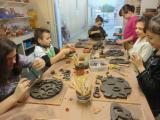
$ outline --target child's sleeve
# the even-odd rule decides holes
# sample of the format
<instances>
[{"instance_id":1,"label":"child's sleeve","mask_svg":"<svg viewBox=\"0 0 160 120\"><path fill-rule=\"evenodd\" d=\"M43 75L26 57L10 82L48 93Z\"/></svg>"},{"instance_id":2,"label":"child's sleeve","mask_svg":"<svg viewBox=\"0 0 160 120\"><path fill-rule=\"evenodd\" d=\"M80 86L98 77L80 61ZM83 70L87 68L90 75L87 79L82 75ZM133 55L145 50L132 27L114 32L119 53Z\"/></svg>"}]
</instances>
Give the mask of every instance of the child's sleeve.
<instances>
[{"instance_id":1,"label":"child's sleeve","mask_svg":"<svg viewBox=\"0 0 160 120\"><path fill-rule=\"evenodd\" d=\"M35 57L41 57L47 54L45 52L41 47L37 46L36 45L34 52Z\"/></svg>"},{"instance_id":2,"label":"child's sleeve","mask_svg":"<svg viewBox=\"0 0 160 120\"><path fill-rule=\"evenodd\" d=\"M55 54L58 54L60 51L60 49L59 49L55 47L54 46Z\"/></svg>"},{"instance_id":3,"label":"child's sleeve","mask_svg":"<svg viewBox=\"0 0 160 120\"><path fill-rule=\"evenodd\" d=\"M50 58L48 56L42 48L38 46L36 46L34 52L34 56L36 57L40 57L45 61L46 65L47 66L49 66L47 67L51 66Z\"/></svg>"}]
</instances>

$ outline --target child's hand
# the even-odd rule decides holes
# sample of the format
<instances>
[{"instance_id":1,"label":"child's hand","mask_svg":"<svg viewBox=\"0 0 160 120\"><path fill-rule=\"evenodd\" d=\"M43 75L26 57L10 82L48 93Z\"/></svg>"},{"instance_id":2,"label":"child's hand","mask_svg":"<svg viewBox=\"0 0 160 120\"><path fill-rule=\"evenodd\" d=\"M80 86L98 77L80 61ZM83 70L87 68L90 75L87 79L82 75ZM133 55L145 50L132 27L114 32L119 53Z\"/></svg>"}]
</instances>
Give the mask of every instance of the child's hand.
<instances>
[{"instance_id":1,"label":"child's hand","mask_svg":"<svg viewBox=\"0 0 160 120\"><path fill-rule=\"evenodd\" d=\"M66 44L66 48L70 48L72 50L70 51L75 51L76 49L74 45L70 44Z\"/></svg>"},{"instance_id":2,"label":"child's hand","mask_svg":"<svg viewBox=\"0 0 160 120\"><path fill-rule=\"evenodd\" d=\"M17 86L13 95L17 100L18 101L24 100L24 98L26 98L27 93L29 89L29 87L30 83L29 85L30 81L28 80L23 78L23 79L20 80Z\"/></svg>"},{"instance_id":3,"label":"child's hand","mask_svg":"<svg viewBox=\"0 0 160 120\"><path fill-rule=\"evenodd\" d=\"M93 35L92 34L100 33L100 30L96 30L98 31L93 31L89 34Z\"/></svg>"},{"instance_id":4,"label":"child's hand","mask_svg":"<svg viewBox=\"0 0 160 120\"><path fill-rule=\"evenodd\" d=\"M122 36L122 34L120 33L113 33L113 36Z\"/></svg>"},{"instance_id":5,"label":"child's hand","mask_svg":"<svg viewBox=\"0 0 160 120\"><path fill-rule=\"evenodd\" d=\"M40 58L36 58L32 65L33 68L37 70L41 70L44 66L45 68L45 61L44 60Z\"/></svg>"},{"instance_id":6,"label":"child's hand","mask_svg":"<svg viewBox=\"0 0 160 120\"><path fill-rule=\"evenodd\" d=\"M69 54L71 50L70 48L65 48L64 50L63 48L60 52L64 55Z\"/></svg>"},{"instance_id":7,"label":"child's hand","mask_svg":"<svg viewBox=\"0 0 160 120\"><path fill-rule=\"evenodd\" d=\"M116 40L116 43L119 44L123 44L124 42L124 40Z\"/></svg>"},{"instance_id":8,"label":"child's hand","mask_svg":"<svg viewBox=\"0 0 160 120\"><path fill-rule=\"evenodd\" d=\"M129 50L134 47L132 46L134 45L129 44L131 43L126 42L125 44L124 42L124 48L125 50Z\"/></svg>"},{"instance_id":9,"label":"child's hand","mask_svg":"<svg viewBox=\"0 0 160 120\"><path fill-rule=\"evenodd\" d=\"M97 30L96 33L100 33L100 30Z\"/></svg>"},{"instance_id":10,"label":"child's hand","mask_svg":"<svg viewBox=\"0 0 160 120\"><path fill-rule=\"evenodd\" d=\"M143 63L143 60L141 56L136 53L133 53L131 57L131 59L132 63L136 66L140 73L145 70Z\"/></svg>"},{"instance_id":11,"label":"child's hand","mask_svg":"<svg viewBox=\"0 0 160 120\"><path fill-rule=\"evenodd\" d=\"M118 33L113 33L113 36L118 36Z\"/></svg>"}]
</instances>

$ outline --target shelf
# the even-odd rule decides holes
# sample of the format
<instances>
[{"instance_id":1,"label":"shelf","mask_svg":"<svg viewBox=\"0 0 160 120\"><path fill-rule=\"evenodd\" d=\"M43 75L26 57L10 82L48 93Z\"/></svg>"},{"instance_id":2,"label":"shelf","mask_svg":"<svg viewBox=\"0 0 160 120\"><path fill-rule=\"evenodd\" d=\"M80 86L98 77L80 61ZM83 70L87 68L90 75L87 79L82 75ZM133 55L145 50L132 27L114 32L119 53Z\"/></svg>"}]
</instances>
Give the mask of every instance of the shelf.
<instances>
[{"instance_id":1,"label":"shelf","mask_svg":"<svg viewBox=\"0 0 160 120\"><path fill-rule=\"evenodd\" d=\"M20 17L8 18L0 18L0 22L4 22L16 20L23 19L30 19L32 17L29 16L27 17Z\"/></svg>"},{"instance_id":2,"label":"shelf","mask_svg":"<svg viewBox=\"0 0 160 120\"><path fill-rule=\"evenodd\" d=\"M31 45L30 47L26 48L25 47L25 51L30 49L36 46L35 45L36 44Z\"/></svg>"},{"instance_id":3,"label":"shelf","mask_svg":"<svg viewBox=\"0 0 160 120\"><path fill-rule=\"evenodd\" d=\"M0 6L8 5L9 6L17 6L22 7L23 6L30 5L30 3L19 2L13 1L0 0Z\"/></svg>"},{"instance_id":4,"label":"shelf","mask_svg":"<svg viewBox=\"0 0 160 120\"><path fill-rule=\"evenodd\" d=\"M34 34L33 33L29 33L31 34L24 35L17 37L11 38L9 39L15 42L15 44L18 44L16 45L23 43L23 41L34 37Z\"/></svg>"}]
</instances>

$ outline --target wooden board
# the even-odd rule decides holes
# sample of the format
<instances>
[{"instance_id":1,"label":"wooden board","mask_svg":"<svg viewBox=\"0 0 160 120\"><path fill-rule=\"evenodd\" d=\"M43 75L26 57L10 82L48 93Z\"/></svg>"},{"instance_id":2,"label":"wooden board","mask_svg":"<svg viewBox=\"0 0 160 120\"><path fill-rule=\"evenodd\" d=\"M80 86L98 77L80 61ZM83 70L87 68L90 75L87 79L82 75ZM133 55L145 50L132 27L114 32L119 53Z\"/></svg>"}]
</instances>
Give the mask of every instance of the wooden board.
<instances>
[{"instance_id":1,"label":"wooden board","mask_svg":"<svg viewBox=\"0 0 160 120\"><path fill-rule=\"evenodd\" d=\"M118 105L120 105L131 112L132 117L137 120L147 120L144 115L143 110L141 105L127 104L123 104L125 103L121 104ZM106 116L107 115L106 117L108 118L105 120L111 120L111 113L109 112L107 112ZM112 102L110 104L106 104L105 110L108 111L108 110L106 109L110 109Z\"/></svg>"},{"instance_id":2,"label":"wooden board","mask_svg":"<svg viewBox=\"0 0 160 120\"><path fill-rule=\"evenodd\" d=\"M61 105L62 102L64 97L67 90L67 88L65 84L64 83L62 91L60 93L53 97L48 99L45 99L41 100L35 99L30 96L29 97L26 101L23 102L26 103L39 104L54 105Z\"/></svg>"},{"instance_id":3,"label":"wooden board","mask_svg":"<svg viewBox=\"0 0 160 120\"><path fill-rule=\"evenodd\" d=\"M111 75L114 77L121 77L125 79L130 85L132 89L132 91L130 95L128 95L127 99L122 99L118 98L116 99L112 99L104 97L102 92L100 90L100 94L101 96L102 97L98 98L93 97L94 87L97 86L100 88L100 83L98 86L95 82L95 80L93 84L92 96L92 100L99 101L104 101L108 102L107 101L125 103L139 104L141 103L141 99L137 99L140 98L144 97L145 98L143 94L143 92L141 95L140 89L139 87L135 76L136 76L134 72L131 68L125 68L124 66L124 70L123 73L124 73L128 76L125 76L125 77L120 74L115 72L115 71L110 70L109 74L110 72L110 76ZM98 73L94 74L96 75L100 75L105 76L105 72L101 72L101 73L96 74ZM99 82L101 83L100 79ZM96 79L96 76L95 77Z\"/></svg>"}]
</instances>

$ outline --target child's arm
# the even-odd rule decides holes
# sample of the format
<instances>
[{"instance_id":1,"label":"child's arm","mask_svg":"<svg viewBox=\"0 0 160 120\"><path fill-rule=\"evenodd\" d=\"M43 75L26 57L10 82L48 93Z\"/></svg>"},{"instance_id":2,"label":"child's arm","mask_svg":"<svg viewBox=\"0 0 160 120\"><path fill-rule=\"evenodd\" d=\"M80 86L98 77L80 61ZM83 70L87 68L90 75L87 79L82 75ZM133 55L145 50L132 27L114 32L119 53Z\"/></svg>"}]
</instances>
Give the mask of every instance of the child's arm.
<instances>
[{"instance_id":1,"label":"child's arm","mask_svg":"<svg viewBox=\"0 0 160 120\"><path fill-rule=\"evenodd\" d=\"M113 36L124 36L124 34L120 33L114 33Z\"/></svg>"},{"instance_id":2,"label":"child's arm","mask_svg":"<svg viewBox=\"0 0 160 120\"><path fill-rule=\"evenodd\" d=\"M100 30L95 30L95 26L92 26L88 31L88 35L92 35L98 33L100 33Z\"/></svg>"},{"instance_id":3,"label":"child's arm","mask_svg":"<svg viewBox=\"0 0 160 120\"><path fill-rule=\"evenodd\" d=\"M100 33L100 30L96 30L98 31L93 31L89 32L89 35L94 35L92 34Z\"/></svg>"},{"instance_id":4,"label":"child's arm","mask_svg":"<svg viewBox=\"0 0 160 120\"><path fill-rule=\"evenodd\" d=\"M131 37L129 37L126 39L121 40L117 40L116 43L120 44L134 40L133 39L132 35Z\"/></svg>"},{"instance_id":5,"label":"child's arm","mask_svg":"<svg viewBox=\"0 0 160 120\"><path fill-rule=\"evenodd\" d=\"M17 86L15 92L10 96L1 102L0 103L0 114L3 114L4 113L17 104L18 101L24 98L29 88L29 81L28 81L24 79L20 80L20 81Z\"/></svg>"},{"instance_id":6,"label":"child's arm","mask_svg":"<svg viewBox=\"0 0 160 120\"><path fill-rule=\"evenodd\" d=\"M51 58L50 57L50 61L51 65L59 61L59 60L64 58L66 54L68 54L71 50L68 48L64 49L62 49L57 55Z\"/></svg>"}]
</instances>

